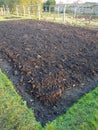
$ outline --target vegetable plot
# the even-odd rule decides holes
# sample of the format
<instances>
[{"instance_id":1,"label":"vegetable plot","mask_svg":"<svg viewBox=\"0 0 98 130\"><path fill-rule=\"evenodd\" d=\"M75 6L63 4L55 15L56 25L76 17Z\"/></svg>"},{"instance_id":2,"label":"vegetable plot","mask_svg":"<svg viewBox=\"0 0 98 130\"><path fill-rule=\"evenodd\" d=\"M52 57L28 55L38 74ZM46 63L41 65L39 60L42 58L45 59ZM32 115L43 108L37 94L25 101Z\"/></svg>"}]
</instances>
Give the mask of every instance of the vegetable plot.
<instances>
[{"instance_id":1,"label":"vegetable plot","mask_svg":"<svg viewBox=\"0 0 98 130\"><path fill-rule=\"evenodd\" d=\"M68 96L65 95L68 90L73 91L73 89L77 89L77 91L81 88L81 92L78 96L78 99L82 95L89 91L89 87L85 88L86 86L81 87L86 81L89 85L91 81L98 75L98 42L97 31L92 31L84 28L67 26L63 25L40 21L26 20L22 20L20 21L16 21L0 22L0 52L2 55L12 66L15 76L19 76L19 83L22 84L26 83L25 87L25 91L34 99L40 101L42 105L51 110L55 109L54 115L59 115L65 111L64 103L68 107L74 102L76 101L76 98L72 100L72 96L70 96L70 92L68 92ZM60 103L62 103L61 107L60 111ZM55 110L59 105L59 109ZM74 94L77 96L77 93ZM67 99L67 105L66 101ZM52 107L55 106L55 108Z\"/></svg>"}]
</instances>

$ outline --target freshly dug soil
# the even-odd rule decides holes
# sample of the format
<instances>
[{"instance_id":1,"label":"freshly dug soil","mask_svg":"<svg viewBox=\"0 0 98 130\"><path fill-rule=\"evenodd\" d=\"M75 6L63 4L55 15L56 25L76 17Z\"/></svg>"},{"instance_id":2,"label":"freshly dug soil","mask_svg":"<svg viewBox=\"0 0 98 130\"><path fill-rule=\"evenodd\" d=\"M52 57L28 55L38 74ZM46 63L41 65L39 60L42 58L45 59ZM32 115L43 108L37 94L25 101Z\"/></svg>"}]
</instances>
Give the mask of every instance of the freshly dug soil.
<instances>
[{"instance_id":1,"label":"freshly dug soil","mask_svg":"<svg viewBox=\"0 0 98 130\"><path fill-rule=\"evenodd\" d=\"M13 79L17 80L16 86L21 86L24 91L19 93L22 95L28 94L29 98L38 102L36 106L35 112L38 119L44 125L47 121L52 120L58 115L59 115L66 111L69 106L74 103L77 99L90 90L98 85L97 79L98 69L98 35L97 37L98 32L93 30L83 29L85 28L67 26L59 24L50 23L41 21L26 20L14 21L0 22L0 53L2 60L0 62L8 65L8 66L12 66L10 75ZM0 67L3 68L3 64L0 64ZM30 103L28 107L33 107ZM41 112L39 109L42 109L42 114ZM3 60L6 59L6 63ZM67 101L67 104L64 102ZM87 85L83 85L86 83ZM17 89L21 90L17 87ZM72 96L72 92L74 96ZM90 83L92 86L91 88ZM40 103L40 108L39 106Z\"/></svg>"}]
</instances>

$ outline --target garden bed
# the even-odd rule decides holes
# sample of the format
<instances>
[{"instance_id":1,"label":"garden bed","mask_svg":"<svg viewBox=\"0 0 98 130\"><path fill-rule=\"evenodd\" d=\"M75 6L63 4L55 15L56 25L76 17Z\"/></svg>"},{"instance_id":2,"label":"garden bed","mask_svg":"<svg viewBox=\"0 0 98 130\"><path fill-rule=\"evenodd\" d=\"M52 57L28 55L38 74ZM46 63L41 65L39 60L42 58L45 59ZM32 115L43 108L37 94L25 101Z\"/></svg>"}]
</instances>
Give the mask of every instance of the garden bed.
<instances>
[{"instance_id":1,"label":"garden bed","mask_svg":"<svg viewBox=\"0 0 98 130\"><path fill-rule=\"evenodd\" d=\"M4 71L6 66L8 67L6 73L9 71L8 76L12 78L16 87L19 92L27 102L28 106L33 108L35 112L35 115L39 121L43 124L54 119L57 116L63 113L80 97L94 88L98 85L98 75L97 77L98 71L98 40L97 31L85 29L84 28L67 26L63 25L40 21L39 22L31 20L22 20L20 21L14 21L0 22L0 60L0 66Z\"/></svg>"}]
</instances>

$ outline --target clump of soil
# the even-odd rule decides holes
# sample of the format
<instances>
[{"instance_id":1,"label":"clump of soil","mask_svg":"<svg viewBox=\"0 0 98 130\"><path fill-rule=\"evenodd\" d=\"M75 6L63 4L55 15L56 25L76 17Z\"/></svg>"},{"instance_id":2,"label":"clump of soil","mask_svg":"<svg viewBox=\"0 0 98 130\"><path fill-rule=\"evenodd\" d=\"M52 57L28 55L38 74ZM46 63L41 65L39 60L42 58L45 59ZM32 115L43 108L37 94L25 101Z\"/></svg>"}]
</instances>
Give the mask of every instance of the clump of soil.
<instances>
[{"instance_id":1,"label":"clump of soil","mask_svg":"<svg viewBox=\"0 0 98 130\"><path fill-rule=\"evenodd\" d=\"M26 90L29 95L38 100L45 106L51 108L56 104L61 101L64 95L69 89L72 90L75 88L79 89L81 85L82 84L89 79L94 79L94 78L98 73L98 41L97 32L92 30L84 29L85 28L66 26L64 25L51 23L40 21L39 22L31 20L22 20L20 21L19 21L0 22L0 52L2 53L3 57L7 59L13 66L14 76L20 76L19 81L22 85L25 81L26 83Z\"/></svg>"}]
</instances>

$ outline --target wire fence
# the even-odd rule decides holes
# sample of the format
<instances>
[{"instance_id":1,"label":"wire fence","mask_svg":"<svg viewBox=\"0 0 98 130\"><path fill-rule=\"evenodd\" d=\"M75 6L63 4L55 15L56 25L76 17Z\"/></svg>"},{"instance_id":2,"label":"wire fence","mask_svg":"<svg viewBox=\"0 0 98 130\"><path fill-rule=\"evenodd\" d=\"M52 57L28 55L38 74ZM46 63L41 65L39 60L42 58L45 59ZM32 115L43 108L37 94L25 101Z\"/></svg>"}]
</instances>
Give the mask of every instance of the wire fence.
<instances>
[{"instance_id":1,"label":"wire fence","mask_svg":"<svg viewBox=\"0 0 98 130\"><path fill-rule=\"evenodd\" d=\"M80 18L80 20L83 19L90 22L92 19L98 18L98 4L92 4L94 5L90 4L67 4L65 5L61 5L49 6L45 6L44 4L44 11L42 13L43 17L45 17L47 19L49 19L48 14L52 16L51 19L53 16L53 20L61 21L64 22L68 20L68 18L75 19L77 19L77 22ZM46 17L45 16L46 14Z\"/></svg>"},{"instance_id":2,"label":"wire fence","mask_svg":"<svg viewBox=\"0 0 98 130\"><path fill-rule=\"evenodd\" d=\"M3 4L1 7L0 5L0 16L4 16L7 15L7 17L10 13L10 11L7 5L6 8Z\"/></svg>"},{"instance_id":3,"label":"wire fence","mask_svg":"<svg viewBox=\"0 0 98 130\"><path fill-rule=\"evenodd\" d=\"M94 19L98 18L98 4L92 4L88 3L90 4L65 4L49 5L51 6L47 5L26 5L28 6L20 5L16 5L16 8L14 14L16 14L17 17L21 16L30 17L33 19L33 18L37 18L39 20L44 20L58 22L63 23L67 22L71 22L75 21L77 24L77 22L82 20L82 22L88 21L89 24L93 19ZM0 9L0 15L8 15L12 12L10 12L8 7L1 6Z\"/></svg>"}]
</instances>

